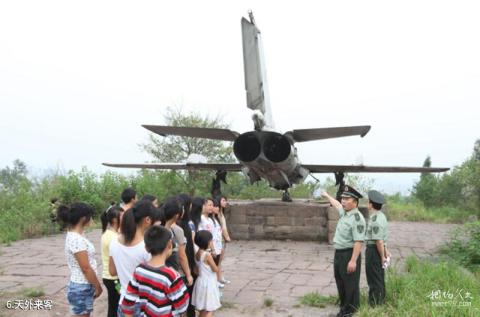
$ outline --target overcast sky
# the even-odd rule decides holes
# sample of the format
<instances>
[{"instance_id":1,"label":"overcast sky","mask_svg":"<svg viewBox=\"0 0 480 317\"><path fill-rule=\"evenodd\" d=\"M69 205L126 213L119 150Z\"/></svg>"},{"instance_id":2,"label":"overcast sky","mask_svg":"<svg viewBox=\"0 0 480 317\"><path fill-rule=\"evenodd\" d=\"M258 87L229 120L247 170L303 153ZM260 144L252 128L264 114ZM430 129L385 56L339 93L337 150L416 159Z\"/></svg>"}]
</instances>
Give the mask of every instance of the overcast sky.
<instances>
[{"instance_id":1,"label":"overcast sky","mask_svg":"<svg viewBox=\"0 0 480 317\"><path fill-rule=\"evenodd\" d=\"M252 130L251 112L246 106L244 83L240 20L251 8L262 33L273 116L278 129L284 132L292 129L371 124L372 128L366 138L350 137L298 144L300 158L304 163L421 166L426 156L431 154L434 167L454 167L471 154L475 140L480 137L480 4L476 1L416 1L395 2L377 1L137 1L2 1L0 5L0 168L9 165L16 158L23 160L36 172L57 168L79 170L83 165L97 172L105 171L100 162L144 162L152 159L140 151L138 144L147 141L148 133L140 124L161 124L167 106L182 106L185 111L193 110L213 116L221 113L234 130L241 132ZM376 177L376 187L384 191L407 190L417 178L418 174L370 174Z\"/></svg>"}]
</instances>

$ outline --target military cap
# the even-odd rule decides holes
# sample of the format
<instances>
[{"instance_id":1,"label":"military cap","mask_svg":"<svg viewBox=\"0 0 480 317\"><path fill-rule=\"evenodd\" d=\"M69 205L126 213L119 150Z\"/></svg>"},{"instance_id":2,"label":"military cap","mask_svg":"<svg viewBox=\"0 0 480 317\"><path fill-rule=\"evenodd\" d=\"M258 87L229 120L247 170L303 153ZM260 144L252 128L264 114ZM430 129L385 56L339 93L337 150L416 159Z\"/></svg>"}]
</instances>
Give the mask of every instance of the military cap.
<instances>
[{"instance_id":1,"label":"military cap","mask_svg":"<svg viewBox=\"0 0 480 317\"><path fill-rule=\"evenodd\" d=\"M363 196L355 189L352 186L346 185L343 188L343 193L340 195L343 197L352 197L358 199L363 198Z\"/></svg>"},{"instance_id":2,"label":"military cap","mask_svg":"<svg viewBox=\"0 0 480 317\"><path fill-rule=\"evenodd\" d=\"M383 195L379 192L375 190L372 190L368 192L368 197L371 202L379 204L383 204L385 203L385 199Z\"/></svg>"}]
</instances>

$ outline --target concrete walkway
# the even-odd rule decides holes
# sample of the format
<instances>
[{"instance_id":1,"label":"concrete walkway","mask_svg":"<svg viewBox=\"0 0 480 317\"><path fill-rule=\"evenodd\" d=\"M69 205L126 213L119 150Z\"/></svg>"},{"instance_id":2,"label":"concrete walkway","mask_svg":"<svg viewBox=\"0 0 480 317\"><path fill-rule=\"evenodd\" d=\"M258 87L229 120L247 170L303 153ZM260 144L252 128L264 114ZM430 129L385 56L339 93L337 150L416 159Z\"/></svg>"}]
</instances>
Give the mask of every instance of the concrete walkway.
<instances>
[{"instance_id":1,"label":"concrete walkway","mask_svg":"<svg viewBox=\"0 0 480 317\"><path fill-rule=\"evenodd\" d=\"M225 276L233 282L225 288L223 299L226 307L218 311L214 316L328 316L337 312L338 308L331 306L324 309L311 308L298 305L298 298L307 293L316 291L325 296L337 294L333 273L333 247L325 243L282 241L272 241L235 241L228 244L224 268ZM37 239L19 241L3 247L0 253L0 316L68 316L68 304L65 293L65 287L68 281L69 273L64 254L64 235L56 235ZM391 222L389 247L395 263L412 254L422 257L433 255L441 244L448 239L448 233L455 225L405 222ZM45 295L40 300L53 300L53 309L24 311L16 310L7 310L5 306L7 302L27 298L24 294L24 289L41 286ZM95 303L95 310L93 316L106 316L106 290ZM96 247L98 264L101 264L100 255L100 230L95 230L86 234ZM366 287L364 259L362 259L361 287ZM272 307L263 307L266 298L273 300Z\"/></svg>"}]
</instances>

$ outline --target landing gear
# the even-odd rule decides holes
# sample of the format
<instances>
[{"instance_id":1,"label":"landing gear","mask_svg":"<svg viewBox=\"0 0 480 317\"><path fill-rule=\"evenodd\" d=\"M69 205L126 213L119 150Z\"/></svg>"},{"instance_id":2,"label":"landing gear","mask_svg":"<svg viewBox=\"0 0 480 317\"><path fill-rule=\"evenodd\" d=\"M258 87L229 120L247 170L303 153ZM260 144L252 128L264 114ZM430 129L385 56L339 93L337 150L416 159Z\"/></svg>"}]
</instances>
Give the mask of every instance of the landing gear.
<instances>
[{"instance_id":1,"label":"landing gear","mask_svg":"<svg viewBox=\"0 0 480 317\"><path fill-rule=\"evenodd\" d=\"M344 179L344 173L342 172L334 172L336 183L335 182L336 187L338 184L338 190L336 196L337 201L341 201L341 194L343 193L343 189L345 184Z\"/></svg>"},{"instance_id":2,"label":"landing gear","mask_svg":"<svg viewBox=\"0 0 480 317\"><path fill-rule=\"evenodd\" d=\"M292 202L292 200L288 191L289 190L285 190L282 195L282 201L285 202Z\"/></svg>"},{"instance_id":3,"label":"landing gear","mask_svg":"<svg viewBox=\"0 0 480 317\"><path fill-rule=\"evenodd\" d=\"M222 170L218 170L216 173L216 178L212 180L212 184L211 189L212 198L217 198L221 197L222 193L221 192L221 182L227 184L226 178L227 172L228 171Z\"/></svg>"}]
</instances>

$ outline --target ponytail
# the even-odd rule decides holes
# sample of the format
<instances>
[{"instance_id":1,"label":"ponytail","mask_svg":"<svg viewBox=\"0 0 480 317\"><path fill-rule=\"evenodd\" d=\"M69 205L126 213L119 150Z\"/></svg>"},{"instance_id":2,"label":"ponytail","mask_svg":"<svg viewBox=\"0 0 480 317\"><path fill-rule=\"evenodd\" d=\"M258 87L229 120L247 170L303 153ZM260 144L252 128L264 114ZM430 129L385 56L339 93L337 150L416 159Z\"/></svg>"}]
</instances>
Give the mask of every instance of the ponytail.
<instances>
[{"instance_id":1,"label":"ponytail","mask_svg":"<svg viewBox=\"0 0 480 317\"><path fill-rule=\"evenodd\" d=\"M108 209L101 214L100 218L102 226L102 233L104 233L106 231L108 223L107 216L108 211L112 208L110 206Z\"/></svg>"},{"instance_id":2,"label":"ponytail","mask_svg":"<svg viewBox=\"0 0 480 317\"><path fill-rule=\"evenodd\" d=\"M136 226L134 217L133 212L133 208L131 208L124 212L122 219L121 226L121 233L123 234L124 238L125 244L129 244L133 241L136 231Z\"/></svg>"},{"instance_id":3,"label":"ponytail","mask_svg":"<svg viewBox=\"0 0 480 317\"><path fill-rule=\"evenodd\" d=\"M123 210L119 207L115 207L116 203L115 202L111 202L110 206L101 214L102 230L102 234L106 231L108 224L112 225L114 219L117 219L117 224L120 216L120 212Z\"/></svg>"},{"instance_id":4,"label":"ponytail","mask_svg":"<svg viewBox=\"0 0 480 317\"><path fill-rule=\"evenodd\" d=\"M63 227L68 224L69 224L69 219L70 207L69 207L66 205L60 205L57 209L57 217L58 221L62 226Z\"/></svg>"},{"instance_id":5,"label":"ponytail","mask_svg":"<svg viewBox=\"0 0 480 317\"><path fill-rule=\"evenodd\" d=\"M57 209L57 219L59 220L63 227L67 226L68 227L72 227L78 224L80 220L84 217L86 222L90 221L93 215L93 208L85 203L81 202L72 203L71 206L64 205L60 205Z\"/></svg>"},{"instance_id":6,"label":"ponytail","mask_svg":"<svg viewBox=\"0 0 480 317\"><path fill-rule=\"evenodd\" d=\"M134 207L126 211L123 215L121 226L121 231L124 237L125 244L130 244L133 240L136 233L137 227L144 218L149 217L153 220L154 212L154 207L150 201L138 201Z\"/></svg>"}]
</instances>

